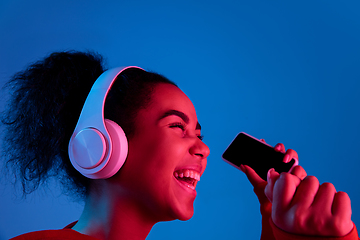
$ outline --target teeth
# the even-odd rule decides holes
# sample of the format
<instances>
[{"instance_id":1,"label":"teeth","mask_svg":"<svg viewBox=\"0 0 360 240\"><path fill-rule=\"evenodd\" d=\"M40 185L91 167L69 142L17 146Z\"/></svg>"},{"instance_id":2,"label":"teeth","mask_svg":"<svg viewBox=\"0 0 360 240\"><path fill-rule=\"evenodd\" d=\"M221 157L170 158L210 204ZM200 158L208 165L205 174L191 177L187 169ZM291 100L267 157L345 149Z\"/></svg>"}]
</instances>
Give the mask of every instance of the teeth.
<instances>
[{"instance_id":1,"label":"teeth","mask_svg":"<svg viewBox=\"0 0 360 240\"><path fill-rule=\"evenodd\" d=\"M196 171L188 169L184 170L181 170L174 172L174 176L177 178L182 178L186 177L187 178L191 178L195 180L200 181L200 173L199 173Z\"/></svg>"},{"instance_id":2,"label":"teeth","mask_svg":"<svg viewBox=\"0 0 360 240\"><path fill-rule=\"evenodd\" d=\"M196 186L198 181L200 181L200 173L196 171L188 169L183 169L175 172L174 173L174 177L180 181L183 185L193 190L195 190Z\"/></svg>"}]
</instances>

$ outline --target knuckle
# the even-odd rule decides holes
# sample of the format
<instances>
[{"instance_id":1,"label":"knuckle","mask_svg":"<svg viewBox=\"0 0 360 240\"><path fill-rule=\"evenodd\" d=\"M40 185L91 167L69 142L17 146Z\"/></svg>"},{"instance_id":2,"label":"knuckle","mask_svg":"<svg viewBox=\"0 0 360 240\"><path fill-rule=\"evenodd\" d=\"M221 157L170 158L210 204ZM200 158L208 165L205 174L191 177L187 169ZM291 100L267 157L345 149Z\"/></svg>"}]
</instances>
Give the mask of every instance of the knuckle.
<instances>
[{"instance_id":1,"label":"knuckle","mask_svg":"<svg viewBox=\"0 0 360 240\"><path fill-rule=\"evenodd\" d=\"M297 208L294 212L294 220L293 224L295 229L298 231L304 231L302 230L306 229L306 224L307 226L308 220L306 214L305 215L303 209L299 208Z\"/></svg>"},{"instance_id":2,"label":"knuckle","mask_svg":"<svg viewBox=\"0 0 360 240\"><path fill-rule=\"evenodd\" d=\"M298 165L294 167L291 172L292 174L298 177L302 180L306 177L306 173L304 169L299 165Z\"/></svg>"},{"instance_id":3,"label":"knuckle","mask_svg":"<svg viewBox=\"0 0 360 240\"><path fill-rule=\"evenodd\" d=\"M287 181L285 180L290 180L292 176L292 174L286 172L282 172L281 174L280 172L280 177L278 178L282 178L280 179Z\"/></svg>"},{"instance_id":4,"label":"knuckle","mask_svg":"<svg viewBox=\"0 0 360 240\"><path fill-rule=\"evenodd\" d=\"M298 165L294 167L292 171L295 172L300 172L304 169L299 165Z\"/></svg>"},{"instance_id":5,"label":"knuckle","mask_svg":"<svg viewBox=\"0 0 360 240\"><path fill-rule=\"evenodd\" d=\"M340 191L336 193L337 197L341 197L343 199L350 200L350 197L349 196L346 192Z\"/></svg>"},{"instance_id":6,"label":"knuckle","mask_svg":"<svg viewBox=\"0 0 360 240\"><path fill-rule=\"evenodd\" d=\"M318 214L314 214L316 215L313 215L310 227L314 228L315 233L318 234L323 232L327 224L326 220Z\"/></svg>"},{"instance_id":7,"label":"knuckle","mask_svg":"<svg viewBox=\"0 0 360 240\"><path fill-rule=\"evenodd\" d=\"M328 225L327 227L333 231L331 232L335 235L334 236L340 237L338 236L343 236L347 234L351 228L349 228L349 221L347 221L343 219L335 217L330 222L329 220Z\"/></svg>"},{"instance_id":8,"label":"knuckle","mask_svg":"<svg viewBox=\"0 0 360 240\"><path fill-rule=\"evenodd\" d=\"M325 191L328 192L336 192L336 190L333 184L327 182L325 183L324 183L320 185L320 189Z\"/></svg>"},{"instance_id":9,"label":"knuckle","mask_svg":"<svg viewBox=\"0 0 360 240\"><path fill-rule=\"evenodd\" d=\"M308 183L316 185L315 184L319 185L317 184L319 184L319 180L314 176L306 176L303 181Z\"/></svg>"}]
</instances>

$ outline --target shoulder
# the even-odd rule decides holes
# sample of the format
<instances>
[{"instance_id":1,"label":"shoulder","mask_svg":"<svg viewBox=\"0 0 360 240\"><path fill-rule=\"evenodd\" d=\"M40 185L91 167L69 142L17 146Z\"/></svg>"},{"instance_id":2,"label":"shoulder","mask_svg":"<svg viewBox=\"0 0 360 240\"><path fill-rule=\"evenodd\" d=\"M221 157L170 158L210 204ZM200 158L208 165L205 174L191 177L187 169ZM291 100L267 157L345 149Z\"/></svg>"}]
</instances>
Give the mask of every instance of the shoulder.
<instances>
[{"instance_id":1,"label":"shoulder","mask_svg":"<svg viewBox=\"0 0 360 240\"><path fill-rule=\"evenodd\" d=\"M99 239L86 235L82 234L74 230L70 229L63 229L59 230L51 230L37 231L24 234L21 235L10 239L13 240L40 240L38 239L45 240L76 240L97 240Z\"/></svg>"}]
</instances>

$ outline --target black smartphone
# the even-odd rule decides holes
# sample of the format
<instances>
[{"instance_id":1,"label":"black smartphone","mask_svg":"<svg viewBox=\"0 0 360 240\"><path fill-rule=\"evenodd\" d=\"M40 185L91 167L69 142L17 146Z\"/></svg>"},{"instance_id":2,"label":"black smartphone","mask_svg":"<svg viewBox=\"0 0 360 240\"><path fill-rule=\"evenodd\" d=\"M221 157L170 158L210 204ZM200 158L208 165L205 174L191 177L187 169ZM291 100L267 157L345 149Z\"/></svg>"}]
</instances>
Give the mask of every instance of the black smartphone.
<instances>
[{"instance_id":1,"label":"black smartphone","mask_svg":"<svg viewBox=\"0 0 360 240\"><path fill-rule=\"evenodd\" d=\"M284 172L288 172L294 166L298 164L298 160L293 158L289 163L283 163L284 153L279 152L275 151L273 147L241 131L236 137L230 144L221 157L228 163L239 169L241 164L251 166L262 179L267 180L267 173L269 169L274 168L278 173Z\"/></svg>"}]
</instances>

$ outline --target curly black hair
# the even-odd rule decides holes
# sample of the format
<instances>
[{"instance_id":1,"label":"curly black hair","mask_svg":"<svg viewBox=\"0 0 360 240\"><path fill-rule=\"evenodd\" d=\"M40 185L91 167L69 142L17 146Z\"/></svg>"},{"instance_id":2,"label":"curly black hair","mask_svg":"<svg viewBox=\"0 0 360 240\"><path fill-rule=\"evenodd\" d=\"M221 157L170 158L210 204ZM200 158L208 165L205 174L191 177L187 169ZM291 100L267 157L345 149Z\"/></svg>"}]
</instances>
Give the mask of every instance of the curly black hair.
<instances>
[{"instance_id":1,"label":"curly black hair","mask_svg":"<svg viewBox=\"0 0 360 240\"><path fill-rule=\"evenodd\" d=\"M1 116L1 121L4 126L2 152L6 169L11 169L17 180L21 182L24 197L49 180L52 176L60 181L65 193L79 199L84 199L88 192L92 180L85 177L75 170L71 164L68 155L68 143L76 124L86 98L95 80L104 72L103 59L101 55L91 52L66 51L53 53L43 59L32 64L24 70L16 73L4 87L11 93L6 108ZM134 119L138 110L147 106L150 102L153 89L157 83L164 83L175 84L161 75L133 68L124 71L117 79L109 92L105 105L105 117L118 123L130 139L136 130L133 125Z\"/></svg>"}]
</instances>

